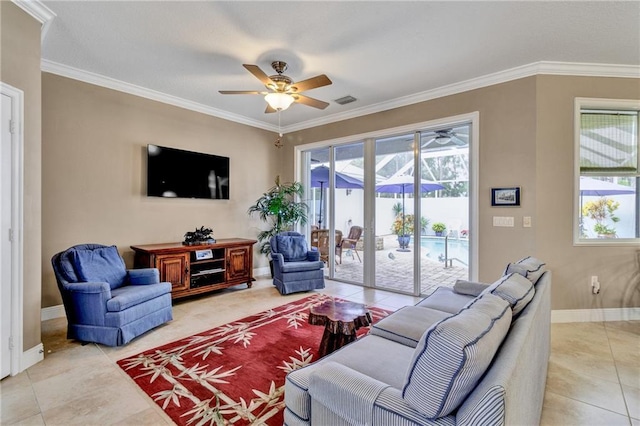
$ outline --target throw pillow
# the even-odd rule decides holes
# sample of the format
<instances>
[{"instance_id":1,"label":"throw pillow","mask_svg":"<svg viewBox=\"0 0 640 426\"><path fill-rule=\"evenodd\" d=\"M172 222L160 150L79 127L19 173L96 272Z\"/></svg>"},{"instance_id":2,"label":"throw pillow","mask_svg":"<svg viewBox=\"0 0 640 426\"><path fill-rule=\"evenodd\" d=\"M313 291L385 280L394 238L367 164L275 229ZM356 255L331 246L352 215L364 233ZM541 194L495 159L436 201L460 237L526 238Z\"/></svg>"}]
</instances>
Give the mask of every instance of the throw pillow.
<instances>
[{"instance_id":1,"label":"throw pillow","mask_svg":"<svg viewBox=\"0 0 640 426\"><path fill-rule=\"evenodd\" d=\"M79 280L83 282L105 282L109 284L111 289L119 288L125 283L127 275L124 263L118 252L116 246L111 246L88 250L75 250L73 254L73 259L74 267Z\"/></svg>"},{"instance_id":2,"label":"throw pillow","mask_svg":"<svg viewBox=\"0 0 640 426\"><path fill-rule=\"evenodd\" d=\"M483 293L489 293L497 296L507 301L511 305L513 312L513 316L517 316L520 311L526 307L529 302L533 299L535 292L533 283L521 275L516 273L512 273L502 277L486 289Z\"/></svg>"},{"instance_id":3,"label":"throw pillow","mask_svg":"<svg viewBox=\"0 0 640 426\"><path fill-rule=\"evenodd\" d=\"M282 254L285 262L295 262L307 260L307 243L303 235L285 236L278 235L276 238L278 248L278 252Z\"/></svg>"},{"instance_id":4,"label":"throw pillow","mask_svg":"<svg viewBox=\"0 0 640 426\"><path fill-rule=\"evenodd\" d=\"M511 310L507 301L488 293L480 298L472 308L463 309L458 313L435 324L424 333L417 346L402 391L402 396L407 403L430 419L438 418L452 413L476 386L490 364L501 343L508 331L511 323Z\"/></svg>"},{"instance_id":5,"label":"throw pillow","mask_svg":"<svg viewBox=\"0 0 640 426\"><path fill-rule=\"evenodd\" d=\"M517 273L529 279L534 285L545 271L545 263L533 257L529 256L514 263L508 264L503 275L507 275L513 273Z\"/></svg>"},{"instance_id":6,"label":"throw pillow","mask_svg":"<svg viewBox=\"0 0 640 426\"><path fill-rule=\"evenodd\" d=\"M474 296L480 295L489 285L484 283L468 281L464 280L457 280L453 287L453 291L459 294Z\"/></svg>"}]
</instances>

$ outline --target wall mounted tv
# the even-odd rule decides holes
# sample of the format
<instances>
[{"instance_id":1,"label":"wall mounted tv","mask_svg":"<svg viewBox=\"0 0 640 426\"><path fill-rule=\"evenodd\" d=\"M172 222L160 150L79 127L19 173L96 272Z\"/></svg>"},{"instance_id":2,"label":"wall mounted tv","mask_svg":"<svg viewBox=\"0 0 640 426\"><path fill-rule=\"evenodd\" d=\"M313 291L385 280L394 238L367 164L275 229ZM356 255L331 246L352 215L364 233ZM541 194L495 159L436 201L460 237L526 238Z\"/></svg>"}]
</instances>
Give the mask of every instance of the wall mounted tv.
<instances>
[{"instance_id":1,"label":"wall mounted tv","mask_svg":"<svg viewBox=\"0 0 640 426\"><path fill-rule=\"evenodd\" d=\"M147 148L147 196L177 198L229 199L229 158L220 156L165 147L149 144Z\"/></svg>"}]
</instances>

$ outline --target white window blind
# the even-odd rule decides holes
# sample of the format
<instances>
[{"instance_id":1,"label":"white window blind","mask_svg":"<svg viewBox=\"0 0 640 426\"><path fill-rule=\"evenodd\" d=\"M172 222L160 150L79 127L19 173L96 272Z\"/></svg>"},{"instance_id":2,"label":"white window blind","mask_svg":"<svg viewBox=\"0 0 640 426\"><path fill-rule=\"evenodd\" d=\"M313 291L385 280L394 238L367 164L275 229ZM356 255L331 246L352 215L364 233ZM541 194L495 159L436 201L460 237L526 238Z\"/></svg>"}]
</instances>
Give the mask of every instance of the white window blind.
<instances>
[{"instance_id":1,"label":"white window blind","mask_svg":"<svg viewBox=\"0 0 640 426\"><path fill-rule=\"evenodd\" d=\"M580 173L627 173L634 174L638 172L638 111L619 111L581 110L580 137Z\"/></svg>"}]
</instances>

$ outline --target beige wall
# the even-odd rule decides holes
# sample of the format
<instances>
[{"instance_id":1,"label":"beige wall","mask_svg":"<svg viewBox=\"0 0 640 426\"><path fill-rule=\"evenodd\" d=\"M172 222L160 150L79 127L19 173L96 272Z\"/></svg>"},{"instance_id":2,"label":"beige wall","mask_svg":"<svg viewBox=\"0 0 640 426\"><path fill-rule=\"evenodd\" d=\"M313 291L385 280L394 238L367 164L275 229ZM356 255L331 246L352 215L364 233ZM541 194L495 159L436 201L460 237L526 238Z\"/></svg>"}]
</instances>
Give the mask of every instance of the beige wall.
<instances>
[{"instance_id":1,"label":"beige wall","mask_svg":"<svg viewBox=\"0 0 640 426\"><path fill-rule=\"evenodd\" d=\"M184 233L202 225L213 228L215 238L242 237L255 239L260 223L247 217L247 208L272 185L281 165L281 152L273 145L274 133L262 130L47 73L42 73L43 121L43 182L42 307L61 304L50 261L53 254L76 244L92 242L117 245L128 266L132 266L133 254L129 245L181 241ZM230 157L230 200L163 199L146 196L146 147L149 143ZM267 266L266 259L255 251L254 267Z\"/></svg>"},{"instance_id":2,"label":"beige wall","mask_svg":"<svg viewBox=\"0 0 640 426\"><path fill-rule=\"evenodd\" d=\"M573 247L573 219L574 128L573 124L574 98L581 97L620 99L640 99L640 79L568 77L556 76L540 76L537 80L537 160L539 165L536 178L540 190L536 211L538 222L536 229L538 246L537 251L541 258L547 259L554 274L554 285L552 289L553 309L619 308L640 306L640 245L633 247ZM596 296L590 294L590 279L591 275L598 275L602 293Z\"/></svg>"},{"instance_id":3,"label":"beige wall","mask_svg":"<svg viewBox=\"0 0 640 426\"><path fill-rule=\"evenodd\" d=\"M41 258L41 87L40 58L41 54L40 37L40 23L10 1L0 1L0 80L24 92L24 203L23 222L24 260L23 285L23 351L40 344L40 329L41 269L39 262L32 260Z\"/></svg>"},{"instance_id":4,"label":"beige wall","mask_svg":"<svg viewBox=\"0 0 640 426\"><path fill-rule=\"evenodd\" d=\"M479 228L476 233L479 240L479 280L494 281L502 272L506 264L527 255L534 255L546 261L554 274L552 309L574 309L640 307L640 271L638 247L572 247L573 187L573 97L592 97L640 99L640 80L624 79L539 76L513 81L392 110L292 133L286 136L284 176L290 180L293 176L293 146L300 145L478 111L480 116L479 193ZM520 186L522 190L521 208L490 208L490 187ZM496 228L492 226L492 216L514 216L516 228ZM602 288L601 295L590 295L590 275L599 275ZM522 216L533 216L533 228L522 228Z\"/></svg>"},{"instance_id":5,"label":"beige wall","mask_svg":"<svg viewBox=\"0 0 640 426\"><path fill-rule=\"evenodd\" d=\"M503 271L507 262L535 252L536 243L534 228L495 228L491 227L493 215L516 215L516 223L522 223L522 216L535 216L536 181L535 140L536 112L535 98L536 94L535 78L531 77L405 107L305 130L288 135L285 159L293 158L293 146L355 134L390 128L478 111L480 116L479 216L479 280L492 281ZM490 208L490 187L513 186L522 187L521 209ZM293 174L293 163L284 161L284 175L290 178Z\"/></svg>"}]
</instances>

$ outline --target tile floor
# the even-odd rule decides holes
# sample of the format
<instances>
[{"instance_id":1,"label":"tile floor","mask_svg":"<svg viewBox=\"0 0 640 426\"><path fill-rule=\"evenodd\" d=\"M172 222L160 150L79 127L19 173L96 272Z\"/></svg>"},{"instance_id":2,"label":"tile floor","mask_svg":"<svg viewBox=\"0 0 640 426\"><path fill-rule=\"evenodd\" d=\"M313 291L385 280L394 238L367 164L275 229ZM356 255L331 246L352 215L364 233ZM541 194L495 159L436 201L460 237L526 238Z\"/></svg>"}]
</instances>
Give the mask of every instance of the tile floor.
<instances>
[{"instance_id":1,"label":"tile floor","mask_svg":"<svg viewBox=\"0 0 640 426\"><path fill-rule=\"evenodd\" d=\"M65 338L66 319L56 319L43 322L42 337L45 349L45 360L14 377L0 381L0 425L107 425L153 425L172 424L171 420L115 365L117 360L174 340L235 320L247 315L305 297L305 293L280 297L269 279L260 278L249 291L243 286L196 299L177 302L174 306L174 320L136 339L125 347L112 348L91 344L84 346ZM625 425L640 426L640 321L624 322L552 324L552 349L542 419L543 425ZM418 300L412 297L328 281L324 293L393 310Z\"/></svg>"}]
</instances>

